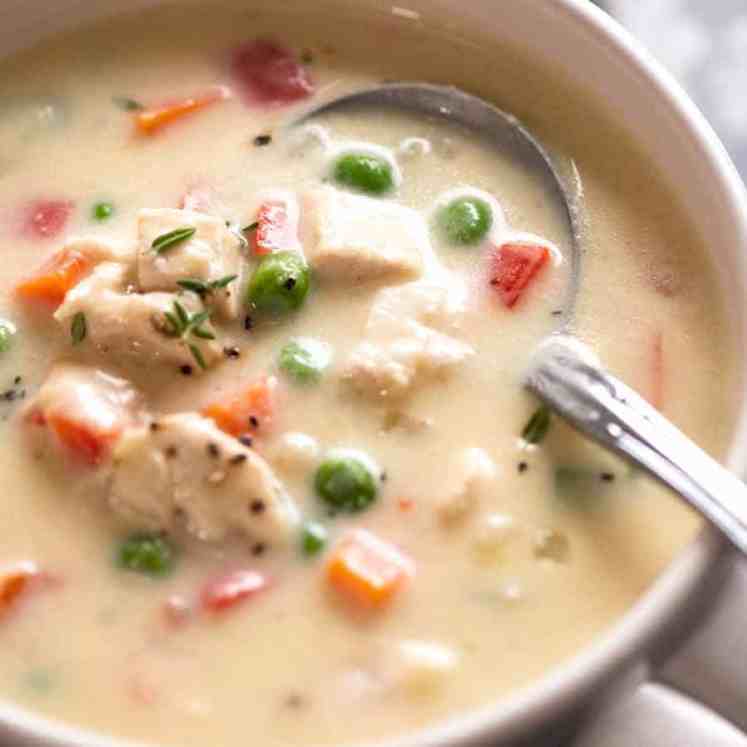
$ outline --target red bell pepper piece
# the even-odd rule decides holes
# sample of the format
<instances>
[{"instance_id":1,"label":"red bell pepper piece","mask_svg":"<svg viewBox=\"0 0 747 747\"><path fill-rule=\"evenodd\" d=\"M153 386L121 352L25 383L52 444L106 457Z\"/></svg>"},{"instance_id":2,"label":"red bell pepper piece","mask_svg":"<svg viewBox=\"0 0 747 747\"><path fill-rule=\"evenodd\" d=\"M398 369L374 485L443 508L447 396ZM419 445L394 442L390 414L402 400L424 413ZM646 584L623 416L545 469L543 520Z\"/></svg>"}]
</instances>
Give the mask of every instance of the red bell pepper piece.
<instances>
[{"instance_id":1,"label":"red bell pepper piece","mask_svg":"<svg viewBox=\"0 0 747 747\"><path fill-rule=\"evenodd\" d=\"M272 41L262 39L258 39L241 46L234 52L231 65L233 75L244 96L247 103L272 105L289 104L306 98L313 94L314 86L309 72L296 58L292 51Z\"/></svg>"},{"instance_id":2,"label":"red bell pepper piece","mask_svg":"<svg viewBox=\"0 0 747 747\"><path fill-rule=\"evenodd\" d=\"M203 587L200 597L202 606L206 611L216 613L223 612L252 597L265 589L269 584L266 576L256 571L247 569L240 569L218 577L210 581Z\"/></svg>"},{"instance_id":3,"label":"red bell pepper piece","mask_svg":"<svg viewBox=\"0 0 747 747\"><path fill-rule=\"evenodd\" d=\"M277 251L286 250L293 250L297 245L296 226L292 225L287 204L281 200L272 200L264 203L260 206L257 217L257 226L254 232L252 246L255 254L261 256Z\"/></svg>"},{"instance_id":4,"label":"red bell pepper piece","mask_svg":"<svg viewBox=\"0 0 747 747\"><path fill-rule=\"evenodd\" d=\"M508 243L499 247L492 255L490 261L490 285L496 289L504 305L508 308L513 308L529 285L548 262L550 257L550 252L547 247L533 244Z\"/></svg>"},{"instance_id":5,"label":"red bell pepper piece","mask_svg":"<svg viewBox=\"0 0 747 747\"><path fill-rule=\"evenodd\" d=\"M62 232L72 211L74 206L72 202L64 200L38 200L27 206L24 224L24 232L31 237L41 239L54 238Z\"/></svg>"}]
</instances>

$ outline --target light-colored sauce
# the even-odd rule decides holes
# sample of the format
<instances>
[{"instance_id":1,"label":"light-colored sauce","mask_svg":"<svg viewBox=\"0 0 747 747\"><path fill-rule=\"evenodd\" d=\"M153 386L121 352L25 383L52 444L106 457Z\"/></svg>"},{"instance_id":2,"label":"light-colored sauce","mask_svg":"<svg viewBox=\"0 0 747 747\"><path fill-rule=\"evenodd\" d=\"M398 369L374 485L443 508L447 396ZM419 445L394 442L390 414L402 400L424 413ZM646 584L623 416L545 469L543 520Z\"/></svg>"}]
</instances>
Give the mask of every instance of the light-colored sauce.
<instances>
[{"instance_id":1,"label":"light-colored sauce","mask_svg":"<svg viewBox=\"0 0 747 747\"><path fill-rule=\"evenodd\" d=\"M485 49L403 31L382 57L371 34L338 20L193 10L164 11L85 30L4 63L0 93L0 250L3 254L0 311L20 327L15 346L0 362L3 383L21 374L29 398L60 357L100 365L135 382L156 412L192 411L269 372L280 376L283 393L272 428L255 442L305 516L327 524L333 544L351 526L364 527L404 550L417 564L416 576L387 609L362 614L340 600L325 582L325 557L305 558L295 546L253 556L244 541L208 544L182 537L176 571L158 580L121 570L113 561L116 545L127 531L86 478L29 450L11 402L0 432L4 493L0 524L0 565L30 559L62 582L28 600L0 623L0 696L63 721L113 734L171 745L344 744L411 731L499 698L533 681L587 645L621 616L692 536L699 522L674 499L584 444L556 421L542 445L528 448L519 435L537 405L521 388L520 375L534 345L554 327L569 278L562 226L540 188L467 134L403 115L335 116L323 122L333 143L365 140L396 152L403 182L392 200L429 215L440 195L461 184L486 191L500 203L512 230L530 232L557 244L566 261L547 269L515 310L504 309L485 282L484 252L434 244L439 260L469 295L459 339L476 350L447 377L429 381L401 401L367 399L352 392L339 375L360 338L380 283L317 282L302 310L283 321L226 328L241 353L202 376L184 377L173 367L131 365L82 346L73 350L67 330L19 305L10 290L65 239L40 240L19 235L18 210L39 197L71 200L76 206L65 231L134 240L139 209L174 207L189 189L208 188L231 219L251 222L261 188L307 191L325 176L322 150L312 144L300 149L283 127L294 110L249 108L236 96L150 137L134 135L131 116L112 104L115 95L151 102L192 94L227 80L226 55L248 36L272 35L297 50L310 49L318 97L333 96L385 79L427 79L469 87L523 118L556 151L575 160L585 187L588 234L576 328L610 368L646 395L708 450L721 454L730 432L730 396L736 387L731 343L714 272L697 237L646 160L590 102L506 50ZM322 453L338 446L362 450L386 473L376 504L363 514L328 517L313 490L313 473L319 458L288 447L288 432L311 436ZM219 617L197 616L177 630L163 622L163 603L174 594L189 601L212 574L236 566L256 568L274 579L269 590ZM278 351L290 339L305 335L330 345L333 361L317 385L296 387L277 368ZM477 490L476 505L455 521L444 520L443 505L465 480L460 458L466 448L482 449L496 469ZM425 643L442 647L443 661L424 674L412 660ZM116 213L103 224L90 220L91 206L101 198L113 202ZM398 154L401 142L415 136L431 143L431 154ZM272 143L256 147L254 138L271 133ZM481 74L489 64L496 71L488 83Z\"/></svg>"}]
</instances>

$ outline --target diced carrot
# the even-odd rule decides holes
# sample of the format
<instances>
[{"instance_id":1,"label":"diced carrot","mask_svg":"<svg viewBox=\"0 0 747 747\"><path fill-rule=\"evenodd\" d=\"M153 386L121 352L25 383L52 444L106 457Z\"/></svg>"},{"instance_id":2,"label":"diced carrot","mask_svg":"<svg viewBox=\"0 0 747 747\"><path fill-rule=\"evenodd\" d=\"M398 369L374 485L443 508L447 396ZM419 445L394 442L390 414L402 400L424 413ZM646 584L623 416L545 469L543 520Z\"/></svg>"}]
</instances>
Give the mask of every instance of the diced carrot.
<instances>
[{"instance_id":1,"label":"diced carrot","mask_svg":"<svg viewBox=\"0 0 747 747\"><path fill-rule=\"evenodd\" d=\"M26 217L24 223L24 232L31 237L42 239L54 238L63 230L72 211L74 206L72 202L65 200L38 200L28 205L26 209Z\"/></svg>"},{"instance_id":2,"label":"diced carrot","mask_svg":"<svg viewBox=\"0 0 747 747\"><path fill-rule=\"evenodd\" d=\"M202 411L203 415L213 420L219 428L230 435L237 437L247 433L252 434L260 427L268 423L274 411L274 403L278 380L274 377L266 377L254 383L241 393L220 401L209 404Z\"/></svg>"},{"instance_id":3,"label":"diced carrot","mask_svg":"<svg viewBox=\"0 0 747 747\"><path fill-rule=\"evenodd\" d=\"M216 613L225 611L254 596L268 586L268 580L266 576L256 571L247 569L240 569L218 577L210 581L204 586L200 596L202 606L205 611Z\"/></svg>"},{"instance_id":4,"label":"diced carrot","mask_svg":"<svg viewBox=\"0 0 747 747\"><path fill-rule=\"evenodd\" d=\"M403 497L398 500L398 506L401 512L408 512L412 510L415 505L415 501L411 498Z\"/></svg>"},{"instance_id":5,"label":"diced carrot","mask_svg":"<svg viewBox=\"0 0 747 747\"><path fill-rule=\"evenodd\" d=\"M0 569L0 616L19 600L21 596L28 592L34 581L38 579L39 573L35 565L31 563L20 563L7 569Z\"/></svg>"},{"instance_id":6,"label":"diced carrot","mask_svg":"<svg viewBox=\"0 0 747 747\"><path fill-rule=\"evenodd\" d=\"M62 249L50 257L32 276L18 284L15 292L23 299L34 302L43 303L55 309L63 302L68 291L87 275L93 267L93 261L79 251L67 249Z\"/></svg>"},{"instance_id":7,"label":"diced carrot","mask_svg":"<svg viewBox=\"0 0 747 747\"><path fill-rule=\"evenodd\" d=\"M650 365L651 385L651 404L659 410L662 408L664 397L664 343L662 331L657 331L654 336L651 347L651 361Z\"/></svg>"},{"instance_id":8,"label":"diced carrot","mask_svg":"<svg viewBox=\"0 0 747 747\"><path fill-rule=\"evenodd\" d=\"M46 417L47 424L51 430L70 455L91 466L96 466L102 463L108 456L113 444L121 433L121 428L114 427L104 430L98 429L91 423L84 420L78 420L73 416L66 416L58 412L52 412Z\"/></svg>"},{"instance_id":9,"label":"diced carrot","mask_svg":"<svg viewBox=\"0 0 747 747\"><path fill-rule=\"evenodd\" d=\"M151 135L172 123L188 115L206 108L231 96L228 88L221 86L202 95L189 97L151 108L147 108L136 112L135 117L136 126L139 132L146 135Z\"/></svg>"},{"instance_id":10,"label":"diced carrot","mask_svg":"<svg viewBox=\"0 0 747 747\"><path fill-rule=\"evenodd\" d=\"M358 605L364 608L376 608L384 606L392 600L396 593L404 587L415 574L415 567L413 561L394 546L382 540L368 531L359 529L353 531L341 540L333 550L326 567L327 578L333 588Z\"/></svg>"},{"instance_id":11,"label":"diced carrot","mask_svg":"<svg viewBox=\"0 0 747 747\"><path fill-rule=\"evenodd\" d=\"M277 251L294 249L298 243L296 232L297 228L290 219L288 206L283 200L272 200L264 203L260 206L257 217L257 227L254 233L252 242L254 254L261 256Z\"/></svg>"},{"instance_id":12,"label":"diced carrot","mask_svg":"<svg viewBox=\"0 0 747 747\"><path fill-rule=\"evenodd\" d=\"M492 255L490 261L490 285L497 290L504 305L508 308L514 307L529 284L537 275L550 258L550 252L548 248L540 245L513 243L501 245Z\"/></svg>"}]
</instances>

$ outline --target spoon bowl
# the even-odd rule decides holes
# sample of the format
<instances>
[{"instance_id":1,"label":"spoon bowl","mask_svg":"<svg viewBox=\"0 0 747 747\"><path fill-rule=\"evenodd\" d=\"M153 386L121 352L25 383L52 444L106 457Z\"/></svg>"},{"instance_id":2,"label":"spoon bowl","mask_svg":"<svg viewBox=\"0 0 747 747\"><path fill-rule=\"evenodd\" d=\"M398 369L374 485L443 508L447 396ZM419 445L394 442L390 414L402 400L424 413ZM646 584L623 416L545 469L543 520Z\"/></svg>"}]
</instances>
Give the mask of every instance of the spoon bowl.
<instances>
[{"instance_id":1,"label":"spoon bowl","mask_svg":"<svg viewBox=\"0 0 747 747\"><path fill-rule=\"evenodd\" d=\"M568 286L562 308L561 324L566 327L571 320L580 284L582 235L581 204L581 181L572 161L565 163L551 155L536 136L515 117L480 98L454 87L418 82L386 83L358 91L325 102L303 113L293 126L308 124L313 120L329 114L370 109L378 113L384 110L398 110L422 115L430 119L443 120L451 124L458 124L484 140L519 167L534 176L545 189L547 196L555 205L565 230L562 245L567 248L570 269Z\"/></svg>"}]
</instances>

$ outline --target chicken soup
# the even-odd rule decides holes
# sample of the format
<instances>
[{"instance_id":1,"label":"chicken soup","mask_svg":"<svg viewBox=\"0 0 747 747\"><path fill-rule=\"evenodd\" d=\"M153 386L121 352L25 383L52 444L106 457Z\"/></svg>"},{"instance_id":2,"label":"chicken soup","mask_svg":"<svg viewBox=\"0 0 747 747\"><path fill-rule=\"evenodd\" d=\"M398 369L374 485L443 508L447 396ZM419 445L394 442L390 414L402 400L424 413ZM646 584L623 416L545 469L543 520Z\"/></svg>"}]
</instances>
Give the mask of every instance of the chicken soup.
<instances>
[{"instance_id":1,"label":"chicken soup","mask_svg":"<svg viewBox=\"0 0 747 747\"><path fill-rule=\"evenodd\" d=\"M519 116L561 162L574 164L584 189L583 275L573 327L613 369L712 453L722 454L730 433L736 381L734 349L714 267L661 177L615 122L566 82L511 50L454 38L398 18L186 6L123 17L48 42L3 63L0 90L0 250L5 258L0 284L1 474L5 482L0 537L0 698L47 717L105 734L162 745L344 745L412 732L508 695L565 662L621 617L694 534L700 523L679 501L572 432L522 389L522 373L535 346L566 317L571 269L567 226L542 182L473 133L443 121L391 109L338 112L296 124L316 104L387 80L419 80L458 85Z\"/></svg>"}]
</instances>

